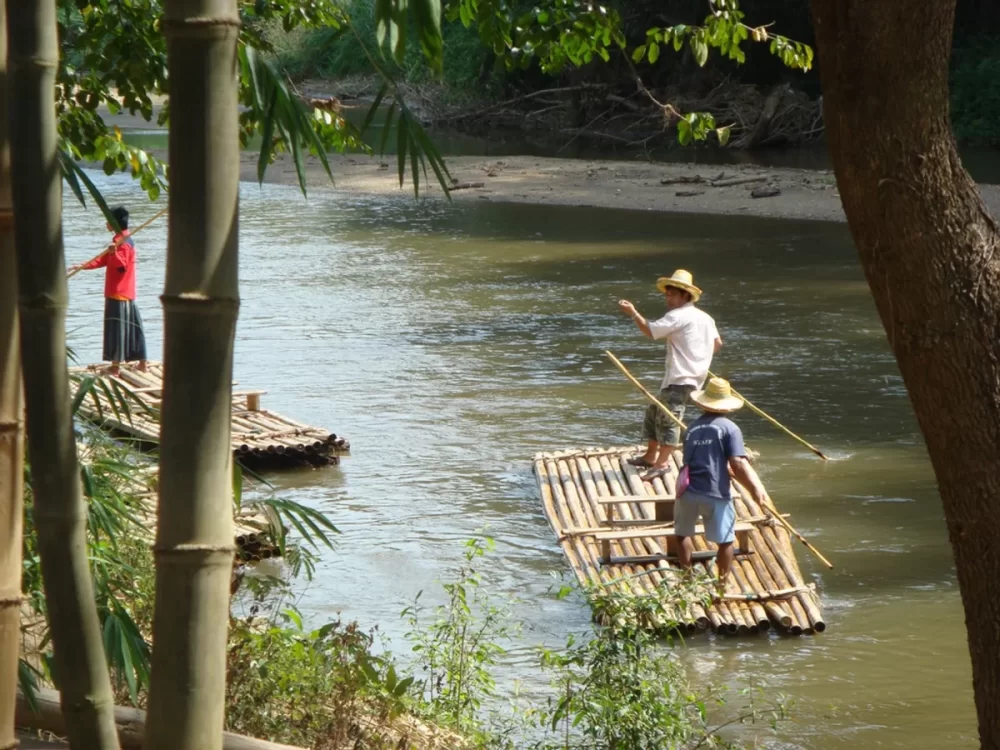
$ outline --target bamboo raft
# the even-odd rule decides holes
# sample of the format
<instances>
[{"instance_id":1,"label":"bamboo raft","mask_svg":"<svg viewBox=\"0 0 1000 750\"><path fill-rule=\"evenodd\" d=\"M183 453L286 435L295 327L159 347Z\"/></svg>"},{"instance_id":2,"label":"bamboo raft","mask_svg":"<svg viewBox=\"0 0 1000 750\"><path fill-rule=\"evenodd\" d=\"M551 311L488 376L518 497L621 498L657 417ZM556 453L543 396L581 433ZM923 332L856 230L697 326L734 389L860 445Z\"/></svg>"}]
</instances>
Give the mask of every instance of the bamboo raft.
<instances>
[{"instance_id":1,"label":"bamboo raft","mask_svg":"<svg viewBox=\"0 0 1000 750\"><path fill-rule=\"evenodd\" d=\"M677 576L676 538L672 527L675 482L680 467L676 453L669 474L648 484L640 479L639 471L624 460L636 454L636 448L611 447L536 454L534 468L544 512L581 586L618 587L637 596L653 593L658 586L670 586ZM736 555L724 595L705 607L696 603L677 615L678 625L689 633L711 628L716 633L742 634L775 629L793 635L821 633L826 627L813 586L805 584L785 528L775 521L769 511L758 506L746 489L733 479L737 517ZM699 534L693 537L695 565L708 569L717 547Z\"/></svg>"},{"instance_id":2,"label":"bamboo raft","mask_svg":"<svg viewBox=\"0 0 1000 750\"><path fill-rule=\"evenodd\" d=\"M318 428L297 422L277 413L261 408L260 397L267 392L259 390L233 391L232 398L232 445L235 458L242 464L253 469L286 468L297 466L324 466L338 463L340 456L349 452L349 444L346 439ZM163 383L162 363L150 362L148 372L143 372L123 366L118 377L101 372L105 366L93 365L71 369L71 395L75 398L82 376L100 377L105 387L95 387L80 404L79 415L104 429L135 439L143 444L154 445L159 441L159 415ZM121 402L129 404L128 412L122 413ZM116 397L109 398L108 390Z\"/></svg>"}]
</instances>

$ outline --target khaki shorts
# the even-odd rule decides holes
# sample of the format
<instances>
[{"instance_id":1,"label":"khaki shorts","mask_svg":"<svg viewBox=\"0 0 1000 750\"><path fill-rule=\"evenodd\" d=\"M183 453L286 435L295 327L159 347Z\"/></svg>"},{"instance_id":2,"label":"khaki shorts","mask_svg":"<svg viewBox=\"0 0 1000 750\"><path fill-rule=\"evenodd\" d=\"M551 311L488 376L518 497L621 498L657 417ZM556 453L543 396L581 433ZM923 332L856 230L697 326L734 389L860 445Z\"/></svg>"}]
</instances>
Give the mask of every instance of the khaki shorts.
<instances>
[{"instance_id":1,"label":"khaki shorts","mask_svg":"<svg viewBox=\"0 0 1000 750\"><path fill-rule=\"evenodd\" d=\"M642 436L644 440L653 440L664 445L680 445L680 426L668 416L655 404L650 404L645 413L642 430ZM683 420L684 413L691 392L695 391L695 386L689 385L670 385L660 391L658 398L679 420Z\"/></svg>"}]
</instances>

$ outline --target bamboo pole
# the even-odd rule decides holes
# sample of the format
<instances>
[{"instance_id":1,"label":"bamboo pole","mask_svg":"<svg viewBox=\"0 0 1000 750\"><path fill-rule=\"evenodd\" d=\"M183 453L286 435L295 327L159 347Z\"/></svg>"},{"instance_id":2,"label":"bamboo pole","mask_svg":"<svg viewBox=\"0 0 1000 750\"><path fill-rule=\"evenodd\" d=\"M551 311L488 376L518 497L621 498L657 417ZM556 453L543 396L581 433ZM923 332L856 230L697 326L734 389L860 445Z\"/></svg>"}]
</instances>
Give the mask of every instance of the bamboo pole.
<instances>
[{"instance_id":1,"label":"bamboo pole","mask_svg":"<svg viewBox=\"0 0 1000 750\"><path fill-rule=\"evenodd\" d=\"M784 527L789 534L793 535L823 563L829 568L833 569L833 564L821 553L777 511L776 507L768 494L766 492L764 506L761 510L767 513L777 520L780 525ZM755 470L749 463L745 463L747 470L756 474Z\"/></svg>"},{"instance_id":2,"label":"bamboo pole","mask_svg":"<svg viewBox=\"0 0 1000 750\"><path fill-rule=\"evenodd\" d=\"M165 0L162 27L167 40L170 102L173 115L169 136L171 188L164 312L164 352L160 455L160 496L156 544L156 593L153 629L153 661L145 747L149 750L221 750L224 719L227 632L234 539L231 506L231 422L233 347L238 309L238 227L239 165L237 47L240 22L238 0Z\"/></svg>"},{"instance_id":3,"label":"bamboo pole","mask_svg":"<svg viewBox=\"0 0 1000 750\"><path fill-rule=\"evenodd\" d=\"M65 313L68 299L62 229L62 193L58 154L56 113L52 100L59 57L56 0L7 1L11 156L16 248L21 351L27 419L28 452L32 467L33 517L35 523L57 673L59 677L67 731L72 747L103 750L119 747L113 719L113 702L87 557L85 529L86 512L82 497L72 419L66 358Z\"/></svg>"},{"instance_id":4,"label":"bamboo pole","mask_svg":"<svg viewBox=\"0 0 1000 750\"><path fill-rule=\"evenodd\" d=\"M156 220L168 212L169 205L162 209L149 219L135 229L130 231L128 235L124 235L91 259L82 264L77 268L68 272L66 278L69 279L81 271L83 266L95 261L107 254L114 251L117 247L128 239L136 235L151 224Z\"/></svg>"},{"instance_id":5,"label":"bamboo pole","mask_svg":"<svg viewBox=\"0 0 1000 750\"><path fill-rule=\"evenodd\" d=\"M628 370L620 360L611 352L606 350L605 353L616 366L651 402L657 406L673 420L682 430L686 429L686 425L663 404L644 387Z\"/></svg>"},{"instance_id":6,"label":"bamboo pole","mask_svg":"<svg viewBox=\"0 0 1000 750\"><path fill-rule=\"evenodd\" d=\"M13 229L14 216L11 193L10 138L8 120L7 26L5 5L0 1L0 747L13 747L16 742L14 708L14 698L18 680L22 561L23 475L24 425L17 306L17 273Z\"/></svg>"},{"instance_id":7,"label":"bamboo pole","mask_svg":"<svg viewBox=\"0 0 1000 750\"><path fill-rule=\"evenodd\" d=\"M764 418L824 460L830 460L820 450L790 430L768 414L757 407L751 402L731 387L732 394L743 401L750 410ZM709 372L710 377L716 377L710 370Z\"/></svg>"},{"instance_id":8,"label":"bamboo pole","mask_svg":"<svg viewBox=\"0 0 1000 750\"><path fill-rule=\"evenodd\" d=\"M543 459L537 458L534 464L535 475L546 516L551 526L559 538L559 543L565 555L576 575L579 583L585 584L589 579L586 573L580 568L578 564L574 564L575 551L573 546L574 542L570 539L559 536L559 532L556 526L560 523L558 514L553 502L553 497Z\"/></svg>"}]
</instances>

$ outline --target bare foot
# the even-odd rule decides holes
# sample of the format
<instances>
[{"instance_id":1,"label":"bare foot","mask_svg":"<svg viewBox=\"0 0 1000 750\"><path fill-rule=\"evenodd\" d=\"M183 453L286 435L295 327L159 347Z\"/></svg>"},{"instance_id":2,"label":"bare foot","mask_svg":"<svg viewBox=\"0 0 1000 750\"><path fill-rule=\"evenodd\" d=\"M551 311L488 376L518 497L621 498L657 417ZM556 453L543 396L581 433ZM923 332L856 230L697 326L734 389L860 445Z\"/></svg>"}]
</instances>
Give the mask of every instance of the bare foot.
<instances>
[{"instance_id":1,"label":"bare foot","mask_svg":"<svg viewBox=\"0 0 1000 750\"><path fill-rule=\"evenodd\" d=\"M148 372L148 362L144 360L139 362L137 369L142 372Z\"/></svg>"}]
</instances>

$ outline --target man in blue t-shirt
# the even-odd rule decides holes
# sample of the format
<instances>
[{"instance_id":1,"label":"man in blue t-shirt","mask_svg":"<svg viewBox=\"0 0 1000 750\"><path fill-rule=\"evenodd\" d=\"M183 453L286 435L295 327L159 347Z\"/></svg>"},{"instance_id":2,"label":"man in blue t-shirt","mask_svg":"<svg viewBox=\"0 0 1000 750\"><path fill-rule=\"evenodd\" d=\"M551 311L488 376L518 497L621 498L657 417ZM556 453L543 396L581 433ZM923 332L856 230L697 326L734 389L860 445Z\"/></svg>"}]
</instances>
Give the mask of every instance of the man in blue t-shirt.
<instances>
[{"instance_id":1,"label":"man in blue t-shirt","mask_svg":"<svg viewBox=\"0 0 1000 750\"><path fill-rule=\"evenodd\" d=\"M764 504L765 490L748 462L740 428L724 415L741 408L744 402L733 394L727 380L711 377L704 389L692 392L689 398L705 412L688 426L684 442L684 463L689 480L686 490L677 498L674 521L679 547L680 566L687 568L691 566L693 548L692 539L699 516L703 519L706 539L718 545L717 561L720 587L724 585L733 561L736 515L730 487L730 472L749 489L758 504Z\"/></svg>"}]
</instances>

